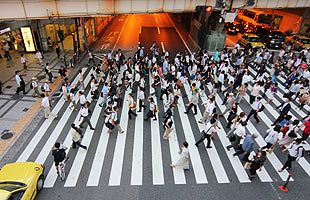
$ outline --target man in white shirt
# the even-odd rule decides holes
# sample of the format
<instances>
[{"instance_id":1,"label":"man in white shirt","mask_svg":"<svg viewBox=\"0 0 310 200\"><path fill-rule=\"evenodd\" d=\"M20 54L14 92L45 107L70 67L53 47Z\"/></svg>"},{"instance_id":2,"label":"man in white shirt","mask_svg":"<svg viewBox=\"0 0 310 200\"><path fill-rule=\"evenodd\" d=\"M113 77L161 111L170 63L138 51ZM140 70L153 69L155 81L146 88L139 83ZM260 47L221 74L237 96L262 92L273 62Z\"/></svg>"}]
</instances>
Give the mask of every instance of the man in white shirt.
<instances>
[{"instance_id":1,"label":"man in white shirt","mask_svg":"<svg viewBox=\"0 0 310 200\"><path fill-rule=\"evenodd\" d=\"M232 142L231 145L226 146L226 148L229 152L231 150L229 149L233 147L237 149L240 144L241 139L246 135L246 127L247 123L248 122L244 121L240 123L236 126L236 128L234 132L233 131L234 135L234 140L230 141ZM230 132L227 136L228 138L232 137Z\"/></svg>"},{"instance_id":2,"label":"man in white shirt","mask_svg":"<svg viewBox=\"0 0 310 200\"><path fill-rule=\"evenodd\" d=\"M80 114L81 119L82 117L82 121L79 125L79 127L83 128L83 126L82 126L85 122L90 126L90 130L95 130L91 124L89 117L89 109L88 111L89 104L90 103L86 102L81 109Z\"/></svg>"},{"instance_id":3,"label":"man in white shirt","mask_svg":"<svg viewBox=\"0 0 310 200\"><path fill-rule=\"evenodd\" d=\"M79 91L78 94L79 94L79 98L81 106L85 106L84 105L87 101L87 100L83 92L81 91Z\"/></svg>"},{"instance_id":4,"label":"man in white shirt","mask_svg":"<svg viewBox=\"0 0 310 200\"><path fill-rule=\"evenodd\" d=\"M216 133L216 120L212 118L208 124L207 123L206 128L203 132L203 135L201 137L195 144L196 147L199 147L199 144L205 140L207 138L208 141L207 144L206 148L212 148L211 143L211 135L212 133Z\"/></svg>"},{"instance_id":5,"label":"man in white shirt","mask_svg":"<svg viewBox=\"0 0 310 200\"><path fill-rule=\"evenodd\" d=\"M304 150L301 144L302 140L301 138L298 138L294 141L296 142L291 143L286 149L288 150L288 156L287 160L281 169L280 169L277 171L281 172L285 169L290 170L291 168L292 162L294 161L298 162L298 160L304 155L302 155Z\"/></svg>"},{"instance_id":6,"label":"man in white shirt","mask_svg":"<svg viewBox=\"0 0 310 200\"><path fill-rule=\"evenodd\" d=\"M246 119L247 122L253 114L254 116L254 117L257 123L261 122L260 121L257 116L258 116L258 113L262 111L263 105L261 101L262 98L261 97L257 97L256 103L255 101L252 105L252 108L250 112L247 117L247 121Z\"/></svg>"},{"instance_id":7,"label":"man in white shirt","mask_svg":"<svg viewBox=\"0 0 310 200\"><path fill-rule=\"evenodd\" d=\"M38 63L39 64L41 64L41 66L43 62L42 59L43 57L40 51L36 51L38 52L35 54L36 59L37 57Z\"/></svg>"},{"instance_id":8,"label":"man in white shirt","mask_svg":"<svg viewBox=\"0 0 310 200\"><path fill-rule=\"evenodd\" d=\"M46 97L44 93L41 93L42 100L41 104L44 109L45 120L46 119L48 119L49 115L51 115L55 118L57 118L57 115L50 111L50 103L47 95Z\"/></svg>"},{"instance_id":9,"label":"man in white shirt","mask_svg":"<svg viewBox=\"0 0 310 200\"><path fill-rule=\"evenodd\" d=\"M36 77L33 77L30 84L32 85L30 86L33 90L33 95L31 96L36 97L40 97L40 93L38 87L38 85Z\"/></svg>"},{"instance_id":10,"label":"man in white shirt","mask_svg":"<svg viewBox=\"0 0 310 200\"><path fill-rule=\"evenodd\" d=\"M202 124L202 123L206 123L209 119L211 115L212 114L215 107L214 98L215 97L211 97L208 99L209 100L204 102L201 104L205 106L205 111L204 111L202 119L198 121L198 122Z\"/></svg>"},{"instance_id":11,"label":"man in white shirt","mask_svg":"<svg viewBox=\"0 0 310 200\"><path fill-rule=\"evenodd\" d=\"M120 124L120 120L119 122L117 114L118 110L118 107L116 106L113 107L113 112L109 115L108 120L108 122L115 126L118 130L119 133L124 133L124 132L121 127ZM111 131L114 129L109 129L108 127L108 132L109 134L113 132Z\"/></svg>"}]
</instances>

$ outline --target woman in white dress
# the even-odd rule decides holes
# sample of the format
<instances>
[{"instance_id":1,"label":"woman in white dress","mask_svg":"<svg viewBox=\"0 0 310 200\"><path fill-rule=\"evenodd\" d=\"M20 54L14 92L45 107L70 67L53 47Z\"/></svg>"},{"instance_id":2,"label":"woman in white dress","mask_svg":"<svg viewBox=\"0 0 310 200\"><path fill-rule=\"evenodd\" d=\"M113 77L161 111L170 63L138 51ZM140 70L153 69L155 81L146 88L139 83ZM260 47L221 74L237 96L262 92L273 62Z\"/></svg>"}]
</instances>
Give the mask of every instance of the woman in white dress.
<instances>
[{"instance_id":1,"label":"woman in white dress","mask_svg":"<svg viewBox=\"0 0 310 200\"><path fill-rule=\"evenodd\" d=\"M190 169L189 168L189 162L190 158L189 155L188 144L187 142L183 142L183 144L180 151L179 150L180 157L176 163L174 164L170 164L171 167L181 167L186 170Z\"/></svg>"}]
</instances>

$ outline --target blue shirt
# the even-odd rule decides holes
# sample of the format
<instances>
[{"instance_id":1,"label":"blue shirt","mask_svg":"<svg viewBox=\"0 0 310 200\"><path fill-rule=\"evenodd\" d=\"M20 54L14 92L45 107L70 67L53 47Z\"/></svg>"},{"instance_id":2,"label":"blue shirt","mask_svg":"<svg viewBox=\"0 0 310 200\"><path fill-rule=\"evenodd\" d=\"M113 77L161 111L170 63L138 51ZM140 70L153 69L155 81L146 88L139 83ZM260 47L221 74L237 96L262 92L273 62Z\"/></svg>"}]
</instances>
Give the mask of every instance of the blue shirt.
<instances>
[{"instance_id":1,"label":"blue shirt","mask_svg":"<svg viewBox=\"0 0 310 200\"><path fill-rule=\"evenodd\" d=\"M251 134L247 134L242 145L242 149L246 152L249 153L254 150L253 149L254 142L253 138Z\"/></svg>"},{"instance_id":2,"label":"blue shirt","mask_svg":"<svg viewBox=\"0 0 310 200\"><path fill-rule=\"evenodd\" d=\"M104 85L101 92L103 96L106 96L108 93L108 87Z\"/></svg>"}]
</instances>

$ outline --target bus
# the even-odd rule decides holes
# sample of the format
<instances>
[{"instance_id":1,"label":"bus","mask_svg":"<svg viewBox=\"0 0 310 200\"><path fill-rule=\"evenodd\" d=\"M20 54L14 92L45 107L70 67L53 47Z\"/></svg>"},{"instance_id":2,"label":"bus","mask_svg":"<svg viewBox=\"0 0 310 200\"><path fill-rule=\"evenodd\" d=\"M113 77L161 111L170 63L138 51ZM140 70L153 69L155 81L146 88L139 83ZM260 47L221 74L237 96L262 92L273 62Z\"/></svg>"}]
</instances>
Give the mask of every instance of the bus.
<instances>
[{"instance_id":1,"label":"bus","mask_svg":"<svg viewBox=\"0 0 310 200\"><path fill-rule=\"evenodd\" d=\"M302 14L298 14L279 9L250 9L248 10L244 9L240 9L238 12L238 19L243 21L243 23L247 23L252 25L255 26L260 26L266 28L270 28L278 30L284 33L286 32L297 33L298 33L302 23L303 17L302 19Z\"/></svg>"}]
</instances>

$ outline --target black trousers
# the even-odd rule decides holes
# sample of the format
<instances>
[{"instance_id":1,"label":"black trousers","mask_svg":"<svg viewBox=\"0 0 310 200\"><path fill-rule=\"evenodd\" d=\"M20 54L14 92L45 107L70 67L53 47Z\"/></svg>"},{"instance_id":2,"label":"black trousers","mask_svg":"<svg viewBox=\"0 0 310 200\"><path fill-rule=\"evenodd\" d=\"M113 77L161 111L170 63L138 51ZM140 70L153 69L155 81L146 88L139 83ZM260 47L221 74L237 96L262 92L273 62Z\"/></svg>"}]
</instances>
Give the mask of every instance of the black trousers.
<instances>
[{"instance_id":1,"label":"black trousers","mask_svg":"<svg viewBox=\"0 0 310 200\"><path fill-rule=\"evenodd\" d=\"M131 116L132 113L135 117L136 116L138 115L134 112L133 111L133 110L129 108L128 113L129 119L133 118Z\"/></svg>"},{"instance_id":2,"label":"black trousers","mask_svg":"<svg viewBox=\"0 0 310 200\"><path fill-rule=\"evenodd\" d=\"M271 143L267 143L264 147L260 148L263 150L264 149L268 149L273 145Z\"/></svg>"},{"instance_id":3,"label":"black trousers","mask_svg":"<svg viewBox=\"0 0 310 200\"><path fill-rule=\"evenodd\" d=\"M291 169L292 162L296 160L297 158L298 157L294 157L289 154L288 153L288 157L287 160L284 165L283 164L282 170L287 169L285 168Z\"/></svg>"},{"instance_id":4,"label":"black trousers","mask_svg":"<svg viewBox=\"0 0 310 200\"><path fill-rule=\"evenodd\" d=\"M201 137L195 144L197 146L206 139L207 139L207 147L210 147L211 143L211 135L209 134L203 134Z\"/></svg>"},{"instance_id":5,"label":"black trousers","mask_svg":"<svg viewBox=\"0 0 310 200\"><path fill-rule=\"evenodd\" d=\"M257 116L258 114L258 112L256 110L252 109L251 110L248 116L246 121L248 121L251 116L254 115L255 120L258 122L260 121Z\"/></svg>"},{"instance_id":6,"label":"black trousers","mask_svg":"<svg viewBox=\"0 0 310 200\"><path fill-rule=\"evenodd\" d=\"M145 100L139 99L139 113L141 111L142 107L145 108L145 106L144 103L143 105L144 101Z\"/></svg>"},{"instance_id":7,"label":"black trousers","mask_svg":"<svg viewBox=\"0 0 310 200\"><path fill-rule=\"evenodd\" d=\"M192 103L188 106L188 107L186 111L187 114L191 109L193 106L194 108L194 115L197 114L197 105L196 105Z\"/></svg>"},{"instance_id":8,"label":"black trousers","mask_svg":"<svg viewBox=\"0 0 310 200\"><path fill-rule=\"evenodd\" d=\"M18 87L17 88L16 94L17 93L18 95L20 91L21 92L22 90L23 94L26 94L25 90L25 86L20 85L22 86Z\"/></svg>"},{"instance_id":9,"label":"black trousers","mask_svg":"<svg viewBox=\"0 0 310 200\"><path fill-rule=\"evenodd\" d=\"M256 99L256 96L254 96L250 95L250 104L253 104Z\"/></svg>"},{"instance_id":10,"label":"black trousers","mask_svg":"<svg viewBox=\"0 0 310 200\"><path fill-rule=\"evenodd\" d=\"M236 156L241 154L245 153L244 156L242 159L244 161L248 161L248 158L250 154L250 152L246 152L246 154L245 151L241 148L239 149L232 155Z\"/></svg>"},{"instance_id":11,"label":"black trousers","mask_svg":"<svg viewBox=\"0 0 310 200\"><path fill-rule=\"evenodd\" d=\"M150 118L153 117L154 117L155 121L157 118L156 119L156 114L154 114L152 110L149 110L146 116L145 122L146 121Z\"/></svg>"},{"instance_id":12,"label":"black trousers","mask_svg":"<svg viewBox=\"0 0 310 200\"><path fill-rule=\"evenodd\" d=\"M72 141L73 143L72 144L72 148L76 148L76 146L78 146L82 148L86 149L86 146L81 144L81 142L79 141L76 142Z\"/></svg>"},{"instance_id":13,"label":"black trousers","mask_svg":"<svg viewBox=\"0 0 310 200\"><path fill-rule=\"evenodd\" d=\"M84 117L82 116L83 119L79 126L82 126L85 122L91 127L89 128L93 128L90 121L89 117L87 116Z\"/></svg>"}]
</instances>

